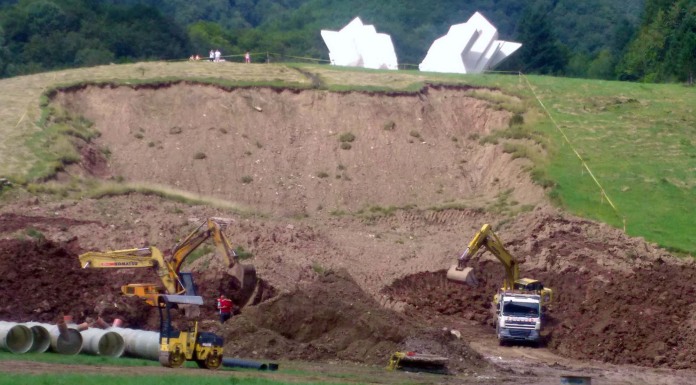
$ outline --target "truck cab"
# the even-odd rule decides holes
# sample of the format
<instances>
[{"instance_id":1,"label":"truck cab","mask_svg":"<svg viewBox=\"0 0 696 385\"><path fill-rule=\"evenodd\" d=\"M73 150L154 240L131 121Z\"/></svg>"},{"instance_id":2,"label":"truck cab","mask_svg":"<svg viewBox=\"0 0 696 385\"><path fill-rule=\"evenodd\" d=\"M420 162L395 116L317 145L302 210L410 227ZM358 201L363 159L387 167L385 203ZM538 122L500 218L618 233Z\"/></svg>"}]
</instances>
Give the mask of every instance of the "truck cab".
<instances>
[{"instance_id":1,"label":"truck cab","mask_svg":"<svg viewBox=\"0 0 696 385\"><path fill-rule=\"evenodd\" d=\"M501 345L511 342L529 342L537 345L540 341L542 313L541 295L533 294L518 293L502 291L496 297L496 335Z\"/></svg>"}]
</instances>

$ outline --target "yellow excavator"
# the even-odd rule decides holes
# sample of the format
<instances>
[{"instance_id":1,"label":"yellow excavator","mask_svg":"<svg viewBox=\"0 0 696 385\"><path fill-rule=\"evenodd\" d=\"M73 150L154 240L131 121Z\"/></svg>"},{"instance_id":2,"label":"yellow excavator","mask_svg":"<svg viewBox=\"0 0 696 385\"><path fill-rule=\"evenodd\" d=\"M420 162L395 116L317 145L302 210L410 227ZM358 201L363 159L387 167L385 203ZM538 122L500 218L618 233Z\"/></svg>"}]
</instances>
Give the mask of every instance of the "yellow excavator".
<instances>
[{"instance_id":1,"label":"yellow excavator","mask_svg":"<svg viewBox=\"0 0 696 385\"><path fill-rule=\"evenodd\" d=\"M157 248L153 246L142 248L97 252L93 251L78 255L82 268L153 268L160 279L160 284L149 283L143 284L129 284L121 287L122 293L129 296L136 296L142 298L151 306L159 306L158 299L161 294L165 294L183 296L196 296L196 289L191 273L180 272L182 265L188 256L206 240L212 236L216 248L216 252L226 263L231 270L231 275L238 280L239 292L237 296L240 306L246 305L254 296L258 288L258 283L255 267L251 265L242 265L231 244L225 236L222 229L231 223L230 219L210 217L174 247L169 258L165 258L164 254ZM186 298L180 298L181 302Z\"/></svg>"},{"instance_id":2,"label":"yellow excavator","mask_svg":"<svg viewBox=\"0 0 696 385\"><path fill-rule=\"evenodd\" d=\"M447 273L447 278L453 281L464 283L474 286L478 283L472 268L466 266L471 257L477 254L482 247L492 253L503 265L505 269L505 276L501 290L504 291L517 291L533 293L540 295L542 305L547 305L553 300L553 291L549 288L545 288L543 284L537 280L529 278L519 278L519 265L516 259L506 250L498 236L494 232L489 224L484 224L481 229L470 242L467 248L458 259L458 263L450 267ZM494 299L494 303L498 303L498 294Z\"/></svg>"}]
</instances>

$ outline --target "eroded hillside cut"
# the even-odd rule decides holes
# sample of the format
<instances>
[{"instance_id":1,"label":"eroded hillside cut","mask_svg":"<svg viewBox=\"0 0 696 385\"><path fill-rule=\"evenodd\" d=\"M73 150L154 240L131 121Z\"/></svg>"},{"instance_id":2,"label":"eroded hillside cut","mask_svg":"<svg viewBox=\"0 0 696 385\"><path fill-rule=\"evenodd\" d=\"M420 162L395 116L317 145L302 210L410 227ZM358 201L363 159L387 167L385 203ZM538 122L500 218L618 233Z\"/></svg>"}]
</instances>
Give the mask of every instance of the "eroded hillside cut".
<instances>
[{"instance_id":1,"label":"eroded hillside cut","mask_svg":"<svg viewBox=\"0 0 696 385\"><path fill-rule=\"evenodd\" d=\"M90 86L57 94L54 101L72 113L86 117L102 135L96 143L110 152L107 170L97 176L165 185L202 195L220 198L262 211L288 215L298 215L319 212L354 211L375 207L419 205L429 207L456 202L470 201L482 206L504 193L519 204L536 203L541 195L521 169L522 160L514 160L498 146L480 144L478 139L507 126L511 113L490 107L490 103L467 95L463 89L427 88L416 94L341 93L253 88L226 90L212 86L180 83L168 86L139 88Z\"/></svg>"}]
</instances>

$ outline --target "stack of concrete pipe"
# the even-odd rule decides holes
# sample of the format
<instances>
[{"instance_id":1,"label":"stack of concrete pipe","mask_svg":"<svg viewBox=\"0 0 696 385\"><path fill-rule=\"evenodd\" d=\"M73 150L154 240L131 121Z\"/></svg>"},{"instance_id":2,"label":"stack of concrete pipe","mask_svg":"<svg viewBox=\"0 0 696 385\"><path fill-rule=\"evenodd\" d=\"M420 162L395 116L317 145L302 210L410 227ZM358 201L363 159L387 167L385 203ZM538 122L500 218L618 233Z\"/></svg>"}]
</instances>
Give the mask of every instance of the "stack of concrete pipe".
<instances>
[{"instance_id":1,"label":"stack of concrete pipe","mask_svg":"<svg viewBox=\"0 0 696 385\"><path fill-rule=\"evenodd\" d=\"M130 329L110 328L106 329L90 328L85 324L78 325L63 322L56 325L36 322L22 323L0 321L0 349L17 354L32 352L43 353L49 349L60 354L73 355L83 352L89 354L112 357L116 358L122 356L126 350L127 345L123 335L127 334L131 336L128 344L132 346L133 355L145 358L151 358L152 335L148 334L144 341L140 341L140 334ZM146 332L153 333L156 337L155 345L159 350L159 334L155 332ZM158 359L155 355L154 360Z\"/></svg>"},{"instance_id":2,"label":"stack of concrete pipe","mask_svg":"<svg viewBox=\"0 0 696 385\"><path fill-rule=\"evenodd\" d=\"M50 346L52 351L62 354L73 355L78 353L82 350L83 338L79 331L74 329L70 328L64 323L56 325L34 322L24 323L8 322L0 321L0 349L14 353L19 354L30 352L42 353L48 350Z\"/></svg>"}]
</instances>

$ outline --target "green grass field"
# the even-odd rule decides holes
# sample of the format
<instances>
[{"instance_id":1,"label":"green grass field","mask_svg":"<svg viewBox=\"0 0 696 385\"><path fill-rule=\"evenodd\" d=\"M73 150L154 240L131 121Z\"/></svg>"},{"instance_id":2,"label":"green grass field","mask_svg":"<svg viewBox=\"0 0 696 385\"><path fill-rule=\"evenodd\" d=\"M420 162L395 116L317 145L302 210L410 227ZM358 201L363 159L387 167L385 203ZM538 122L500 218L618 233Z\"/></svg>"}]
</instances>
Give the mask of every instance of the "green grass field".
<instances>
[{"instance_id":1,"label":"green grass field","mask_svg":"<svg viewBox=\"0 0 696 385\"><path fill-rule=\"evenodd\" d=\"M313 384L317 385L328 384L336 385L345 384L390 384L411 385L431 383L440 377L436 374L423 373L417 378L410 378L400 371L390 372L380 367L375 368L362 366L344 365L340 367L308 365L301 363L280 362L278 371L260 371L255 369L222 367L214 372L199 368L192 362L187 362L184 369L171 369L161 368L159 362L128 357L114 358L95 356L83 354L75 355L62 355L48 352L42 353L13 354L6 352L0 352L0 362L26 362L35 364L36 370L25 367L18 369L22 373L3 372L0 378L0 385L37 385L50 384L121 385L162 384L171 385L226 384L251 385ZM80 373L75 373L75 365L84 365L85 369ZM141 371L139 367L150 367L151 371ZM53 366L40 368L41 363L51 364ZM47 370L52 370L50 374L41 373ZM19 368L19 364L11 364ZM65 370L60 369L64 364Z\"/></svg>"},{"instance_id":2,"label":"green grass field","mask_svg":"<svg viewBox=\"0 0 696 385\"><path fill-rule=\"evenodd\" d=\"M192 373L159 376L151 375L124 375L88 374L68 374L62 373L40 374L5 374L0 377L0 385L128 385L224 385L287 385L292 384L315 385L329 384L338 385L341 383L329 382L281 381L262 378L240 378L233 375L225 376L197 376Z\"/></svg>"},{"instance_id":3,"label":"green grass field","mask_svg":"<svg viewBox=\"0 0 696 385\"><path fill-rule=\"evenodd\" d=\"M360 70L308 64L234 64L215 65L207 62L183 62L171 63L153 62L60 71L0 80L0 138L0 176L25 184L52 173L57 163L71 154L55 135L49 136L40 124L42 117L41 101L43 92L63 85L110 82L132 86L181 80L219 84L226 87L257 85L345 90L384 91L415 91L427 83L465 84L498 89L519 99L524 111L526 130L541 140L549 155L543 159L533 158L537 166L556 187L548 192L552 199L571 213L602 221L626 230L628 234L643 237L673 251L696 254L696 238L691 230L691 213L696 207L696 124L694 89L680 85L661 85L547 77L494 74L480 75L449 75L404 71ZM545 106L552 119L547 116L540 103ZM512 108L501 103L501 108Z\"/></svg>"}]
</instances>

